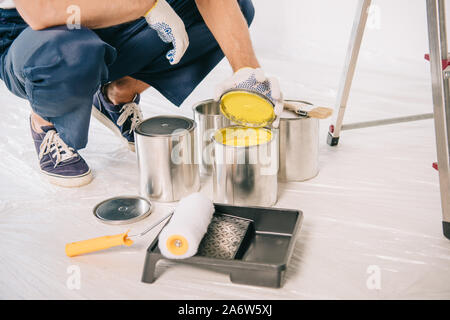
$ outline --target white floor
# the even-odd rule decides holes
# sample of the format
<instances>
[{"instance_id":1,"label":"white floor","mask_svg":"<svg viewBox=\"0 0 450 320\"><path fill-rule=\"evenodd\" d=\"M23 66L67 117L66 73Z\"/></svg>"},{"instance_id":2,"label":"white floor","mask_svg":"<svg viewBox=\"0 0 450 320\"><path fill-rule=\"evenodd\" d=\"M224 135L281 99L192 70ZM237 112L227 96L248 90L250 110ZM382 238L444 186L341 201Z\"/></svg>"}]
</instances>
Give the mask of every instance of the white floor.
<instances>
[{"instance_id":1,"label":"white floor","mask_svg":"<svg viewBox=\"0 0 450 320\"><path fill-rule=\"evenodd\" d=\"M96 222L91 210L98 202L115 195L138 195L138 179L135 155L127 150L109 131L93 119L88 147L81 152L94 171L95 179L91 184L80 189L62 189L47 184L38 172L38 166L27 123L29 110L26 102L15 98L0 85L1 118L0 126L0 298L77 299L332 299L450 299L450 241L442 236L440 198L437 172L430 166L436 159L433 120L342 132L340 145L336 148L326 146L327 120L321 123L320 175L308 182L280 184L278 207L301 209L305 217L287 274L287 281L281 290L231 284L227 275L190 267L163 263L159 268L159 279L151 285L140 282L146 248L157 234L156 230L129 247L118 248L70 259L64 255L64 246L68 242L124 232L129 228L140 231L166 213L172 205L155 204L157 208L149 218L130 226L109 226ZM420 5L415 12L423 20L402 22L421 25L421 37L410 56L403 57L398 47L380 49L374 45L384 29L369 32L363 50L346 117L346 122L362 121L405 115L432 112L428 64L421 59L426 49L425 24ZM264 20L258 17L253 28L253 34L262 65L271 73L280 77L286 98L307 100L318 104L333 105L338 85L355 3L345 6L347 17L342 25L343 33L327 42L304 40L304 55L282 51L281 46L271 51L263 40ZM229 67L223 62L189 98L181 109L174 108L152 89L143 95L142 108L146 117L163 113L192 115L190 107L196 102L210 97L215 84L229 74ZM71 266L78 266L81 273L81 289L70 290L66 284ZM379 271L380 288L376 289L367 284L373 270ZM203 192L211 195L208 179L203 181ZM268 3L262 1L258 8L267 13ZM379 0L381 10L388 6L387 1ZM327 46L339 42L339 46Z\"/></svg>"}]
</instances>

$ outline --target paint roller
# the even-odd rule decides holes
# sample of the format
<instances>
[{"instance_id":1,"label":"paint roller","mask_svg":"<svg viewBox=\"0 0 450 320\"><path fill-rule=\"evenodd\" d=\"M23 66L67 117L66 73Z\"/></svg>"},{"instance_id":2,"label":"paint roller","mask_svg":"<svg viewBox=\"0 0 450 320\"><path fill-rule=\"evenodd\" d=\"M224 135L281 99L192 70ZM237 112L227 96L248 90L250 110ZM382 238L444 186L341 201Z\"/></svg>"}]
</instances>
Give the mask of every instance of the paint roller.
<instances>
[{"instance_id":1,"label":"paint roller","mask_svg":"<svg viewBox=\"0 0 450 320\"><path fill-rule=\"evenodd\" d=\"M170 220L161 232L159 238L159 247L161 252L166 258L175 259L182 259L191 257L196 254L201 241L207 230L214 212L214 206L211 200L200 193L194 193L180 200L178 205L174 212L164 217L144 231L138 234L132 235L128 235L129 231L116 235L106 236L70 243L66 245L66 252L67 256L72 257L88 253L107 249L112 247L124 245L130 246L134 243L130 238L143 236L171 216Z\"/></svg>"},{"instance_id":2,"label":"paint roller","mask_svg":"<svg viewBox=\"0 0 450 320\"><path fill-rule=\"evenodd\" d=\"M196 254L201 241L207 230L213 216L214 208L213 202L200 193L194 193L187 197L181 199L171 219L167 225L161 232L159 236L158 243L159 248L163 256L172 259L183 259L191 257Z\"/></svg>"},{"instance_id":3,"label":"paint roller","mask_svg":"<svg viewBox=\"0 0 450 320\"><path fill-rule=\"evenodd\" d=\"M129 231L120 234L104 236L91 239L74 242L66 244L65 251L67 256L72 257L84 254L107 249L113 247L124 245L126 246L130 246L135 242L131 238L139 237L143 236L152 230L165 220L173 215L173 211L171 213L165 216L161 219L152 225L147 229L141 233L132 235L128 235Z\"/></svg>"}]
</instances>

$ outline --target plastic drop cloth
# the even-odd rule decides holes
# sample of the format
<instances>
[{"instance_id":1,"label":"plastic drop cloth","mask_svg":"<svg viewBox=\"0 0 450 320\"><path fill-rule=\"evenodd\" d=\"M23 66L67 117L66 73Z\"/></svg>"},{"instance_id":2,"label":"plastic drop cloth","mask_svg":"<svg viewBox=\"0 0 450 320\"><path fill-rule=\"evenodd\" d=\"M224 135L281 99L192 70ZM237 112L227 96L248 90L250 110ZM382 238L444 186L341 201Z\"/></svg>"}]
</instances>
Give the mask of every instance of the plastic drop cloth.
<instances>
[{"instance_id":1,"label":"plastic drop cloth","mask_svg":"<svg viewBox=\"0 0 450 320\"><path fill-rule=\"evenodd\" d=\"M231 284L227 275L189 266L172 265L166 262L159 265L157 281L151 285L140 282L146 249L159 230L155 230L129 247L122 247L74 258L65 257L64 243L132 230L140 231L167 213L174 204L157 204L151 217L130 226L111 226L99 223L93 216L92 209L100 201L113 196L138 194L138 178L135 154L131 153L104 127L92 119L89 146L81 152L93 170L96 179L88 186L78 189L62 189L50 185L40 176L28 125L29 109L26 102L13 97L1 84L0 89L0 271L0 298L77 299L346 299L436 299L450 298L450 241L442 236L438 173L430 166L436 159L433 121L429 120L343 132L337 149L326 146L328 121L321 122L320 149L320 174L309 182L280 184L278 207L301 209L305 217L287 273L287 280L282 290ZM357 1L280 1L258 0L252 35L260 61L268 73L279 76L286 98L307 100L320 105L334 105ZM432 112L429 66L422 56L428 51L425 1L374 1L363 44L345 122L361 121ZM191 106L196 102L211 97L215 84L230 75L230 69L224 61L208 77L179 110L172 106L152 89L142 96L142 109L146 117L158 114L182 114L192 117ZM69 283L75 269L80 273L80 288L74 288ZM202 191L211 196L210 180L204 178ZM378 275L375 286L373 275Z\"/></svg>"}]
</instances>

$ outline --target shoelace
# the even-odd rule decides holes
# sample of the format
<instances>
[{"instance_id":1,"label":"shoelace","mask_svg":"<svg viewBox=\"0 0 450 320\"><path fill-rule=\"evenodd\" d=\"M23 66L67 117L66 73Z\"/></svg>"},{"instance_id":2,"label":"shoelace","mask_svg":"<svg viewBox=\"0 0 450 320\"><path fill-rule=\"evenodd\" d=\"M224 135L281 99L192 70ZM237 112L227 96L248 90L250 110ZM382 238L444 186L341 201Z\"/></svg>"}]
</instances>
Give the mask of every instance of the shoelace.
<instances>
[{"instance_id":1,"label":"shoelace","mask_svg":"<svg viewBox=\"0 0 450 320\"><path fill-rule=\"evenodd\" d=\"M131 123L130 132L133 132L136 128L140 121L142 121L143 117L142 113L138 105L134 102L132 102L124 104L120 111L121 113L117 121L117 126L122 126L129 117L131 116Z\"/></svg>"},{"instance_id":2,"label":"shoelace","mask_svg":"<svg viewBox=\"0 0 450 320\"><path fill-rule=\"evenodd\" d=\"M40 147L39 159L41 159L44 155L55 152L51 156L56 159L54 167L56 167L60 162L68 160L78 156L74 149L68 146L60 137L58 133L54 130L49 130L46 134Z\"/></svg>"}]
</instances>

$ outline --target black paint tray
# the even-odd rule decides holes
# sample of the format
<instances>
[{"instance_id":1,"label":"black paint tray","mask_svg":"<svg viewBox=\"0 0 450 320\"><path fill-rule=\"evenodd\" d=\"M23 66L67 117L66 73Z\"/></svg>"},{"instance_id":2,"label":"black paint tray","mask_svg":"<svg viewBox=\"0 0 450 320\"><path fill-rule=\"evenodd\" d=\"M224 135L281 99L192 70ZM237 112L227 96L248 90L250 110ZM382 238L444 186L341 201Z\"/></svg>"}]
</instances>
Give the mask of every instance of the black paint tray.
<instances>
[{"instance_id":1,"label":"black paint tray","mask_svg":"<svg viewBox=\"0 0 450 320\"><path fill-rule=\"evenodd\" d=\"M147 250L142 279L144 283L153 283L155 279L156 264L161 260L169 260L175 263L189 264L229 274L233 283L279 288L283 285L285 273L294 248L296 236L302 223L303 215L301 211L284 209L255 207L243 207L215 204L215 213L207 233L201 243L197 254L193 257L181 260L175 259L168 259L162 256L158 247L158 236L152 243ZM218 234L214 224L225 222L235 224L238 235L232 241L224 244L222 240L218 241L212 237L212 233ZM210 245L211 239L220 245Z\"/></svg>"}]
</instances>

